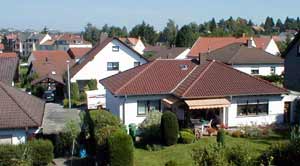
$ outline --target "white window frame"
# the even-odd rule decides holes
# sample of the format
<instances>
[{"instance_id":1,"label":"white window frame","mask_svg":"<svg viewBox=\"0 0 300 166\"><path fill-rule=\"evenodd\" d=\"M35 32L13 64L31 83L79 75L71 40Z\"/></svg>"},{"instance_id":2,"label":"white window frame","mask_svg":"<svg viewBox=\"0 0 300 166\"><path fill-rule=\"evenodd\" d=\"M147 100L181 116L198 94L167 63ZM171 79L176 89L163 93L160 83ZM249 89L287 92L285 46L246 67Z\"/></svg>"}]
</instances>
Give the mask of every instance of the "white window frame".
<instances>
[{"instance_id":1,"label":"white window frame","mask_svg":"<svg viewBox=\"0 0 300 166\"><path fill-rule=\"evenodd\" d=\"M271 74L276 74L276 67L275 66L271 66L270 69Z\"/></svg>"},{"instance_id":2,"label":"white window frame","mask_svg":"<svg viewBox=\"0 0 300 166\"><path fill-rule=\"evenodd\" d=\"M107 71L119 71L119 62L107 62Z\"/></svg>"},{"instance_id":3,"label":"white window frame","mask_svg":"<svg viewBox=\"0 0 300 166\"><path fill-rule=\"evenodd\" d=\"M260 74L259 69L260 68L251 68L251 75L259 75ZM256 73L252 72L254 71L259 71Z\"/></svg>"},{"instance_id":4,"label":"white window frame","mask_svg":"<svg viewBox=\"0 0 300 166\"><path fill-rule=\"evenodd\" d=\"M118 46L112 46L112 51L115 52L119 52L120 47Z\"/></svg>"}]
</instances>

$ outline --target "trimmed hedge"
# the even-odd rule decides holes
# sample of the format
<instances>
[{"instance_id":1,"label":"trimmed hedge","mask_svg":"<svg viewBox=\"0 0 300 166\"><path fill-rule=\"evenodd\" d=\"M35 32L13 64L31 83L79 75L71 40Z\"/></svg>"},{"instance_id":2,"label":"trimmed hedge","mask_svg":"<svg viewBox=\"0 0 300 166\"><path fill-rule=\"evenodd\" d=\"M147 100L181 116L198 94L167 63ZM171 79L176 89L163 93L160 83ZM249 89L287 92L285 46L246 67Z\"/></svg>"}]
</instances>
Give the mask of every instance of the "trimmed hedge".
<instances>
[{"instance_id":1,"label":"trimmed hedge","mask_svg":"<svg viewBox=\"0 0 300 166\"><path fill-rule=\"evenodd\" d=\"M178 140L179 127L177 118L175 114L169 111L167 111L163 113L161 120L161 135L164 143L169 146L172 145L176 144Z\"/></svg>"},{"instance_id":2,"label":"trimmed hedge","mask_svg":"<svg viewBox=\"0 0 300 166\"><path fill-rule=\"evenodd\" d=\"M133 166L134 164L134 150L132 138L124 132L118 131L119 132L114 132L108 139L109 154L110 164L112 166Z\"/></svg>"},{"instance_id":3,"label":"trimmed hedge","mask_svg":"<svg viewBox=\"0 0 300 166\"><path fill-rule=\"evenodd\" d=\"M87 85L88 85L89 90L97 90L97 80L95 79L91 79L93 80L89 80Z\"/></svg>"},{"instance_id":4,"label":"trimmed hedge","mask_svg":"<svg viewBox=\"0 0 300 166\"><path fill-rule=\"evenodd\" d=\"M189 132L185 131L181 131L180 134L180 142L181 142L185 144L189 144L194 142L195 140L195 135Z\"/></svg>"},{"instance_id":5,"label":"trimmed hedge","mask_svg":"<svg viewBox=\"0 0 300 166\"><path fill-rule=\"evenodd\" d=\"M29 142L30 151L30 155L32 162L33 165L36 166L40 166L47 165L52 161L54 157L53 152L54 148L51 142L47 140L34 140Z\"/></svg>"},{"instance_id":6,"label":"trimmed hedge","mask_svg":"<svg viewBox=\"0 0 300 166\"><path fill-rule=\"evenodd\" d=\"M10 166L14 165L18 166L24 163L28 162L28 166L31 164L29 161L25 161L28 160L25 155L24 157L23 155L26 149L26 145L20 144L22 145L0 145L0 166Z\"/></svg>"},{"instance_id":7,"label":"trimmed hedge","mask_svg":"<svg viewBox=\"0 0 300 166\"><path fill-rule=\"evenodd\" d=\"M226 134L224 129L220 129L218 132L217 137L217 142L222 145L224 146L225 144L225 136Z\"/></svg>"},{"instance_id":8,"label":"trimmed hedge","mask_svg":"<svg viewBox=\"0 0 300 166\"><path fill-rule=\"evenodd\" d=\"M79 101L80 98L79 87L77 83L71 83L70 89L71 97L72 100Z\"/></svg>"}]
</instances>

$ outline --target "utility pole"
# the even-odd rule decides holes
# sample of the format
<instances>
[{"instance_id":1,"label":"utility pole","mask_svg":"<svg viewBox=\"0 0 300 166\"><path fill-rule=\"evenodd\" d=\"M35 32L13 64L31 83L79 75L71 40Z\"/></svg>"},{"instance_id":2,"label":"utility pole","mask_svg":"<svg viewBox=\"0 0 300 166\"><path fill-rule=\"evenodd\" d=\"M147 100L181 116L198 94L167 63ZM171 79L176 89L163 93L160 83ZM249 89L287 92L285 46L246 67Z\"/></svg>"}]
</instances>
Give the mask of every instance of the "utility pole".
<instances>
[{"instance_id":1,"label":"utility pole","mask_svg":"<svg viewBox=\"0 0 300 166\"><path fill-rule=\"evenodd\" d=\"M71 101L70 86L70 61L69 60L65 61L67 62L67 68L68 82L68 97L69 109L71 109Z\"/></svg>"}]
</instances>

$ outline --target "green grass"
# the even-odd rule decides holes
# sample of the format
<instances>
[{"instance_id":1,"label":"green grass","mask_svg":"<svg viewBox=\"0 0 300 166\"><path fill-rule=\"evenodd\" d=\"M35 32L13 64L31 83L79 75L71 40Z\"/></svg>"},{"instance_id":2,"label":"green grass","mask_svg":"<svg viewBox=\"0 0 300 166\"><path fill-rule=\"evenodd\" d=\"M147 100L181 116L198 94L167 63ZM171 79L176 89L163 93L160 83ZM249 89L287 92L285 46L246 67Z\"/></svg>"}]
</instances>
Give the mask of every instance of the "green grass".
<instances>
[{"instance_id":1,"label":"green grass","mask_svg":"<svg viewBox=\"0 0 300 166\"><path fill-rule=\"evenodd\" d=\"M216 143L216 137L205 137L196 142L192 144L178 144L170 147L166 147L162 150L156 151L148 151L143 149L135 148L135 166L163 166L168 161L172 160L176 161L180 165L191 166L193 165L193 161L191 157L191 153L192 149L197 147L206 146L210 144ZM225 142L226 146L242 145L247 146L250 152L253 152L253 155L258 156L262 152L268 148L272 143L280 141L286 141L285 139L279 136L274 136L266 138L253 139L249 138L234 138L230 136L226 136Z\"/></svg>"}]
</instances>

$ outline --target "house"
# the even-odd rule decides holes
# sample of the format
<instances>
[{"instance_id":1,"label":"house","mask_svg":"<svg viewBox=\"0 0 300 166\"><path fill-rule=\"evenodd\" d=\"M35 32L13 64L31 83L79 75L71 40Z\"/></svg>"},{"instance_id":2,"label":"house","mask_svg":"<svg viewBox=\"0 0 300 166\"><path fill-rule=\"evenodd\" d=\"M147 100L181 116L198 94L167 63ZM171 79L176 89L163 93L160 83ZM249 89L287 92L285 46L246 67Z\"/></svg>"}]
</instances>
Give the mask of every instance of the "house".
<instances>
[{"instance_id":1,"label":"house","mask_svg":"<svg viewBox=\"0 0 300 166\"><path fill-rule=\"evenodd\" d=\"M284 61L281 57L277 56L273 56L273 55L258 48L250 46L251 44L246 45L242 43L234 43L226 46L222 48L217 49L208 53L200 55L201 56L206 56L210 60L216 60L232 66L236 69L251 75L260 75L264 76L275 75L282 75L284 71Z\"/></svg>"},{"instance_id":2,"label":"house","mask_svg":"<svg viewBox=\"0 0 300 166\"><path fill-rule=\"evenodd\" d=\"M57 50L61 50L66 51L70 48L92 48L92 44L90 42L86 41L81 37L83 36L71 34L64 34L57 37L56 38L55 45L55 49Z\"/></svg>"},{"instance_id":3,"label":"house","mask_svg":"<svg viewBox=\"0 0 300 166\"><path fill-rule=\"evenodd\" d=\"M190 52L189 52L188 56L192 58L197 58L199 53L201 54L213 51L220 48L224 47L230 44L237 43L242 43L246 44L250 41L252 46L258 48L259 48L273 55L279 55L280 53L279 49L276 43L272 37L258 37L252 38L243 37L239 38L231 37L199 37L192 47Z\"/></svg>"},{"instance_id":4,"label":"house","mask_svg":"<svg viewBox=\"0 0 300 166\"><path fill-rule=\"evenodd\" d=\"M3 52L5 48L4 49L4 44L0 43L0 53L4 53Z\"/></svg>"},{"instance_id":5,"label":"house","mask_svg":"<svg viewBox=\"0 0 300 166\"><path fill-rule=\"evenodd\" d=\"M102 40L97 44L89 51L71 68L70 72L71 82L77 82L81 91L86 86L89 80L96 79L98 83L99 80L118 73L140 65L148 62L143 56L126 44L118 38L107 38ZM99 99L99 104L105 106L105 89L99 82L97 86L98 88L98 95L94 96Z\"/></svg>"},{"instance_id":6,"label":"house","mask_svg":"<svg viewBox=\"0 0 300 166\"><path fill-rule=\"evenodd\" d=\"M185 59L187 58L187 54L191 51L190 50L189 48L181 47L170 47L172 48L161 46L147 46L144 51L144 56L150 61L152 61L156 59Z\"/></svg>"},{"instance_id":7,"label":"house","mask_svg":"<svg viewBox=\"0 0 300 166\"><path fill-rule=\"evenodd\" d=\"M33 81L30 83L33 85L39 85L37 84L44 86L46 89L51 90L55 90L57 95L57 97L63 97L63 89L65 85L63 78L67 70L67 65L69 60L69 62L70 68L75 62L74 60L70 58L67 52L60 50L53 50L49 51L33 51L28 60L29 67L29 71L28 75L35 76Z\"/></svg>"},{"instance_id":8,"label":"house","mask_svg":"<svg viewBox=\"0 0 300 166\"><path fill-rule=\"evenodd\" d=\"M125 43L131 47L136 51L141 54L145 53L143 52L145 48L145 46L143 42L140 37L136 38L132 37L126 37L122 38L119 38L121 41Z\"/></svg>"},{"instance_id":9,"label":"house","mask_svg":"<svg viewBox=\"0 0 300 166\"><path fill-rule=\"evenodd\" d=\"M289 44L286 50L283 55L285 57L284 66L285 64L285 69L284 86L288 89L294 91L300 92L300 72L298 69L300 65L300 33L298 33L295 37L293 41Z\"/></svg>"},{"instance_id":10,"label":"house","mask_svg":"<svg viewBox=\"0 0 300 166\"><path fill-rule=\"evenodd\" d=\"M9 85L15 86L14 85L17 81L18 83L19 71L19 59L15 52L14 54L13 52L11 53L0 53L0 74L0 81Z\"/></svg>"},{"instance_id":11,"label":"house","mask_svg":"<svg viewBox=\"0 0 300 166\"><path fill-rule=\"evenodd\" d=\"M222 123L231 127L243 125L251 125L255 124L260 125L275 123L282 123L284 120L284 109L283 94L288 93L285 89L275 86L264 80L249 75L220 62L214 61L174 60L158 59L150 63L145 64L99 81L107 89L106 98L106 108L121 119L126 126L132 123L138 124L144 121L146 116L149 112L170 110L175 113L180 121L188 122L192 119L204 119L209 121L211 116L218 117Z\"/></svg>"},{"instance_id":12,"label":"house","mask_svg":"<svg viewBox=\"0 0 300 166\"><path fill-rule=\"evenodd\" d=\"M0 105L0 144L16 144L25 143L27 140L27 138L37 133L39 133L41 124L42 125L44 110L45 103L41 100L24 92L19 90L4 83L0 81L0 96L1 100Z\"/></svg>"},{"instance_id":13,"label":"house","mask_svg":"<svg viewBox=\"0 0 300 166\"><path fill-rule=\"evenodd\" d=\"M39 46L46 42L47 42L47 41L52 39L50 35L48 34L32 33L31 35L26 38L23 49L24 53L23 53L25 57L29 57L30 56L32 51L34 51L38 50Z\"/></svg>"},{"instance_id":14,"label":"house","mask_svg":"<svg viewBox=\"0 0 300 166\"><path fill-rule=\"evenodd\" d=\"M91 48L70 48L67 52L71 58L76 60L76 62L80 60L80 58L84 56L90 49L91 51Z\"/></svg>"}]
</instances>

